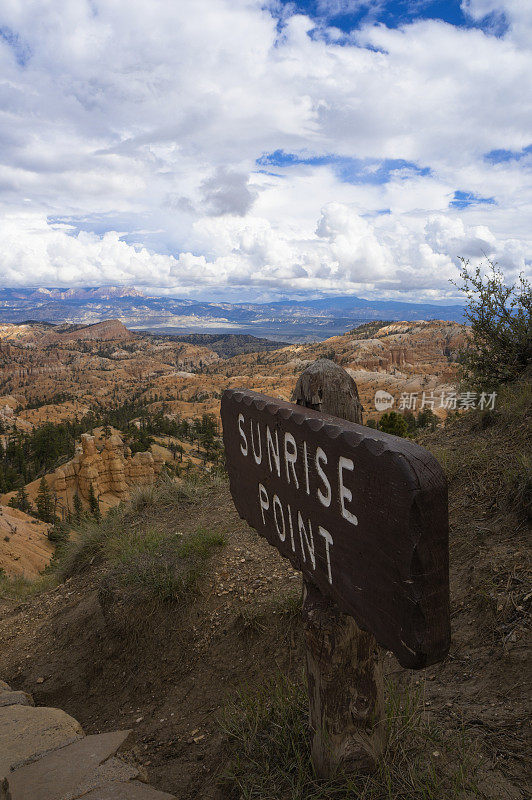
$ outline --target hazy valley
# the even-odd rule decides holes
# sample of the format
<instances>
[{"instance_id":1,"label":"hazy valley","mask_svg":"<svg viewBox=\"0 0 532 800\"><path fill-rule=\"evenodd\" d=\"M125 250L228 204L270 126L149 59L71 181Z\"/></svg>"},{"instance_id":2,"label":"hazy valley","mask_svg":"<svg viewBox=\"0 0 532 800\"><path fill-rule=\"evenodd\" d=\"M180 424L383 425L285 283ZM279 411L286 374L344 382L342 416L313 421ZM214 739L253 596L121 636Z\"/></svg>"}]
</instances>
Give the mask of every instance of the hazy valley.
<instances>
[{"instance_id":1,"label":"hazy valley","mask_svg":"<svg viewBox=\"0 0 532 800\"><path fill-rule=\"evenodd\" d=\"M103 287L80 289L0 289L0 322L21 322L29 319L59 323L91 324L100 320L116 317L131 329L144 329L165 333L241 333L293 342L318 340L342 333L364 322L382 319L391 320L415 320L440 319L463 322L463 307L456 305L450 306L409 303L390 301L371 301L352 296L300 301L288 300L269 303L240 303L206 302L168 297L151 297L136 289L125 287Z\"/></svg>"}]
</instances>

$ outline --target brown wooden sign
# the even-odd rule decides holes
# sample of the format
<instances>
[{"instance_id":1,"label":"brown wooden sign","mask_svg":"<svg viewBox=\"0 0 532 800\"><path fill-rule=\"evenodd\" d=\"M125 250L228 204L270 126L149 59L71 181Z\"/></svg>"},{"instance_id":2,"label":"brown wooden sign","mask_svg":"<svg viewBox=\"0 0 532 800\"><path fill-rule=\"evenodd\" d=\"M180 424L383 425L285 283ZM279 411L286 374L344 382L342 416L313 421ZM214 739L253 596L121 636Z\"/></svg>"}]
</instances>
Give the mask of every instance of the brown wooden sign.
<instances>
[{"instance_id":1,"label":"brown wooden sign","mask_svg":"<svg viewBox=\"0 0 532 800\"><path fill-rule=\"evenodd\" d=\"M402 666L419 669L444 658L449 648L448 517L446 480L438 463L428 451L410 441L251 391L235 389L223 392L221 411L226 458L232 496L239 514L340 608L363 628L371 632L382 646L394 652Z\"/></svg>"}]
</instances>

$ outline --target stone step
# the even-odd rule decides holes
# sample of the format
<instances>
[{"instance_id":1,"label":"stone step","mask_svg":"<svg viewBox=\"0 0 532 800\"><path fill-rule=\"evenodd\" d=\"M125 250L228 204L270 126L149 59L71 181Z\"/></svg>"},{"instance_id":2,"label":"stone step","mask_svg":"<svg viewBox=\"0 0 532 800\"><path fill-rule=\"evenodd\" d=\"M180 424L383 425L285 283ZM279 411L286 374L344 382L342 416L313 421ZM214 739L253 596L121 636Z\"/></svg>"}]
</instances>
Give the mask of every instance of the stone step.
<instances>
[{"instance_id":1,"label":"stone step","mask_svg":"<svg viewBox=\"0 0 532 800\"><path fill-rule=\"evenodd\" d=\"M22 691L6 691L0 691L0 707L15 705L29 706L33 706L33 699L31 695Z\"/></svg>"},{"instance_id":2,"label":"stone step","mask_svg":"<svg viewBox=\"0 0 532 800\"><path fill-rule=\"evenodd\" d=\"M36 798L40 800L73 800L90 790L98 778L98 768L122 747L130 735L132 731L118 731L88 736L48 754L33 763L20 767L7 776L12 800L25 800ZM138 769L124 775L128 779L131 774L138 775ZM107 780L104 770L100 782Z\"/></svg>"},{"instance_id":3,"label":"stone step","mask_svg":"<svg viewBox=\"0 0 532 800\"><path fill-rule=\"evenodd\" d=\"M89 791L112 782L126 782L140 777L140 772L137 767L125 762L119 758L112 756L102 763L91 773L89 777L78 786L75 793L76 797L79 795L84 796Z\"/></svg>"},{"instance_id":4,"label":"stone step","mask_svg":"<svg viewBox=\"0 0 532 800\"><path fill-rule=\"evenodd\" d=\"M95 789L87 794L83 795L83 800L176 800L175 795L171 795L167 793L156 790L146 784L135 781L125 783L111 782Z\"/></svg>"},{"instance_id":5,"label":"stone step","mask_svg":"<svg viewBox=\"0 0 532 800\"><path fill-rule=\"evenodd\" d=\"M17 705L0 707L0 779L8 775L11 769L43 754L69 744L83 736L83 730L77 721L60 709Z\"/></svg>"}]
</instances>

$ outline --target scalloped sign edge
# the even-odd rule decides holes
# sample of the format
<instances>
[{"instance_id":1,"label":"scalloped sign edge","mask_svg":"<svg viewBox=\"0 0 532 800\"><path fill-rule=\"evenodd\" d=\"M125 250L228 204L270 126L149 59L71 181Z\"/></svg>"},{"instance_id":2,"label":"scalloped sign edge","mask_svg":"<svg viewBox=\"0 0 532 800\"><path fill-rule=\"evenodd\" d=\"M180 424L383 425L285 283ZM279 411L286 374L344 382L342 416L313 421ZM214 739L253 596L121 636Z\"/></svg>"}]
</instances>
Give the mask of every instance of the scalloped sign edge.
<instances>
[{"instance_id":1,"label":"scalloped sign edge","mask_svg":"<svg viewBox=\"0 0 532 800\"><path fill-rule=\"evenodd\" d=\"M345 613L353 617L359 626L371 632L381 646L394 653L403 667L418 669L443 660L450 647L447 481L438 461L423 447L404 439L246 389L228 389L222 394L221 413L226 460L232 497L239 515L283 555Z\"/></svg>"}]
</instances>

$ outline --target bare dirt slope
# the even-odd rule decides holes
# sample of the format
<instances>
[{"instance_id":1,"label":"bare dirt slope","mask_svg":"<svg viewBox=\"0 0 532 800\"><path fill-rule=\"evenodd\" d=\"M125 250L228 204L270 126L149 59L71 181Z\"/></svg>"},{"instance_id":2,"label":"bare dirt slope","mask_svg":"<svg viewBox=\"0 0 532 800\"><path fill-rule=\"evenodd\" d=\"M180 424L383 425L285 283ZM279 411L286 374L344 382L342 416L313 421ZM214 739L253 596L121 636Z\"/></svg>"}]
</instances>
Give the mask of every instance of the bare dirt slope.
<instances>
[{"instance_id":1,"label":"bare dirt slope","mask_svg":"<svg viewBox=\"0 0 532 800\"><path fill-rule=\"evenodd\" d=\"M146 768L151 783L184 799L230 797L217 784L227 759L227 744L219 720L224 704L243 690L259 690L271 677L281 673L298 682L304 669L294 596L299 593L300 579L279 555L236 517L225 482L208 483L189 503L171 508L159 506L157 499L139 505L132 529L146 532L159 525L178 535L200 528L218 531L227 537L227 544L212 555L209 572L189 601L152 603L140 602L138 593L121 591L109 577L108 565L98 557L56 588L25 602L4 598L0 626L0 673L14 688L32 691L37 703L58 706L78 718L88 733L130 727L137 731L136 754ZM402 671L391 656L384 654L388 675L402 687L421 687L426 714L456 746L454 766L474 782L475 789L452 797L524 800L527 796L526 753L526 628L530 595L527 585L527 504L530 500L529 474L519 466L529 444L530 395L519 394L499 415L472 414L429 436L426 443L443 462L450 480L452 648L445 662L419 674ZM427 759L437 770L444 756L427 745ZM464 752L473 746L475 759L465 760Z\"/></svg>"},{"instance_id":2,"label":"bare dirt slope","mask_svg":"<svg viewBox=\"0 0 532 800\"><path fill-rule=\"evenodd\" d=\"M53 546L47 536L49 525L19 510L8 506L0 505L0 568L5 574L10 576L21 575L29 578L37 576L49 562L53 552Z\"/></svg>"}]
</instances>

